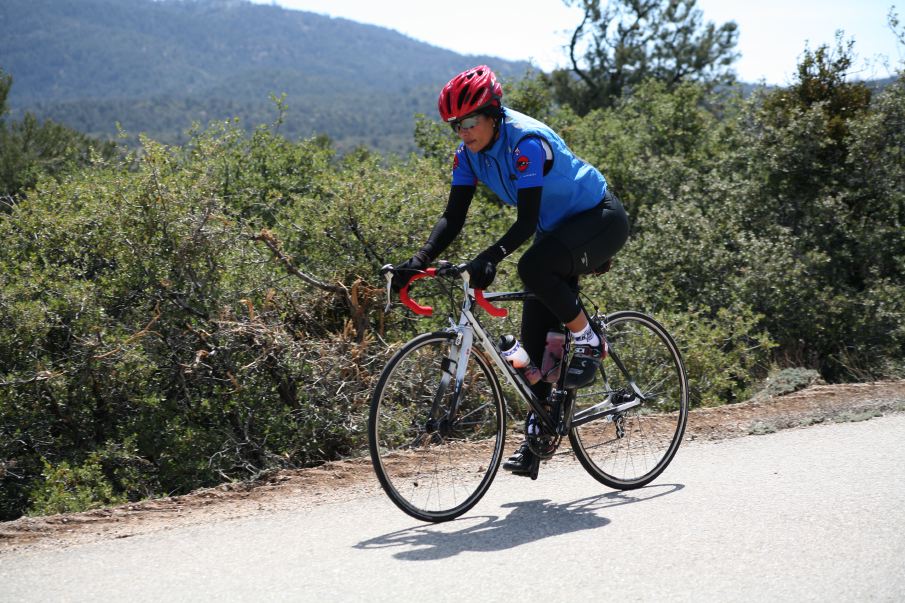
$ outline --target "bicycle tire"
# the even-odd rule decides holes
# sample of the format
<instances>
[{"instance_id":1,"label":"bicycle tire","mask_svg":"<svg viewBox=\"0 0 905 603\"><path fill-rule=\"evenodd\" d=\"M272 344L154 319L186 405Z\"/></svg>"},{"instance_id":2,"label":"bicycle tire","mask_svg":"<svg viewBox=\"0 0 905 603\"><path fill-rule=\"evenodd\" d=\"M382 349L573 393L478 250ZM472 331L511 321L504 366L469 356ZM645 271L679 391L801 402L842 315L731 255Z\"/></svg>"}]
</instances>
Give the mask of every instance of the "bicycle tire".
<instances>
[{"instance_id":1,"label":"bicycle tire","mask_svg":"<svg viewBox=\"0 0 905 603\"><path fill-rule=\"evenodd\" d=\"M618 356L646 400L639 406L572 428L569 435L573 450L583 467L596 479L609 487L620 490L640 488L653 480L663 472L676 454L685 430L688 411L688 390L687 377L680 353L672 337L656 320L639 312L623 311L608 316L604 328L611 353L602 363L597 382L586 389L578 389L575 401L575 413L601 402L611 395L618 402L631 401L633 394L628 381L613 360L613 354Z\"/></svg>"},{"instance_id":2,"label":"bicycle tire","mask_svg":"<svg viewBox=\"0 0 905 603\"><path fill-rule=\"evenodd\" d=\"M439 522L454 519L471 509L486 492L500 465L505 437L505 408L500 384L486 357L476 348L470 353L455 420L438 423L435 408L445 409L451 404L455 369L449 360L458 357L455 332L436 332L419 336L406 343L388 362L372 395L368 427L369 446L373 466L382 487L394 504L411 516L422 521Z\"/></svg>"}]
</instances>

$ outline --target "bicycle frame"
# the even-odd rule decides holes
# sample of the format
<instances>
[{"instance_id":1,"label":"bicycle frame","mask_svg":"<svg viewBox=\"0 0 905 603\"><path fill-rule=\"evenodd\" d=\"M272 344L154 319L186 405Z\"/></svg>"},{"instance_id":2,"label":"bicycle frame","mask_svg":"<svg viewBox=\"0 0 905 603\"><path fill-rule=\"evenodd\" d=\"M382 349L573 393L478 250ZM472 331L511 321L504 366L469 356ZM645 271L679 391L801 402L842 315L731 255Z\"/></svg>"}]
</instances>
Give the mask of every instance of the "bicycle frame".
<instances>
[{"instance_id":1,"label":"bicycle frame","mask_svg":"<svg viewBox=\"0 0 905 603\"><path fill-rule=\"evenodd\" d=\"M443 369L443 376L434 400L431 417L439 421L442 410L440 405L451 379L455 378L452 403L444 412L445 418L451 420L458 412L458 403L467 367L467 361L476 342L514 389L531 408L550 432L563 436L572 428L607 416L616 414L642 404L645 398L614 350L610 350L610 356L631 387L633 395L623 400L623 395L610 391L605 400L574 415L574 391L563 388L566 371L562 371L557 382L553 384L551 399L557 396L568 404L561 421L557 421L547 410L543 402L533 392L522 374L503 358L500 351L474 313L475 306L479 306L493 316L502 318L509 313L506 309L494 306L492 302L524 301L536 297L530 291L489 293L485 295L483 290L470 288L466 275L462 275L464 297L458 322L449 329L457 334L453 347ZM437 276L437 269L429 268L423 273L415 275L399 293L401 302L417 314L432 315L432 308L420 305L409 297L408 290L414 281L423 278ZM563 354L563 365L570 352L568 339ZM455 363L455 373L450 371ZM598 329L592 320L592 328ZM580 299L581 310L585 311ZM603 333L597 333L603 339Z\"/></svg>"},{"instance_id":2,"label":"bicycle frame","mask_svg":"<svg viewBox=\"0 0 905 603\"><path fill-rule=\"evenodd\" d=\"M474 289L468 289L466 284L466 293L458 324L453 328L458 334L456 341L462 338L465 344L458 350L458 364L456 378L456 389L450 411L452 417L457 410L459 388L464 377L468 355L476 339L481 348L503 374L509 383L540 418L541 422L554 431L558 429L554 419L544 407L541 400L534 394L524 376L502 357L500 350L474 315L473 308L478 303L473 294ZM523 301L534 296L529 292L493 293L484 298L489 305L491 301ZM559 382L553 386L561 385L562 375ZM568 350L564 350L565 358Z\"/></svg>"}]
</instances>

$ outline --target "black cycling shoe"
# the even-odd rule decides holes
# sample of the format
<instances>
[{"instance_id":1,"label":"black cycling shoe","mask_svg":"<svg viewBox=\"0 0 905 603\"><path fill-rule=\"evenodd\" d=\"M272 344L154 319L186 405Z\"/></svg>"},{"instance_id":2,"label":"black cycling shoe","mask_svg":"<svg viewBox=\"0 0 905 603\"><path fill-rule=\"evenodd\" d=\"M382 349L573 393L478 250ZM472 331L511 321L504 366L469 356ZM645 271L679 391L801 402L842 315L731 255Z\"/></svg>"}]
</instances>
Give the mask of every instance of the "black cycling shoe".
<instances>
[{"instance_id":1,"label":"black cycling shoe","mask_svg":"<svg viewBox=\"0 0 905 603\"><path fill-rule=\"evenodd\" d=\"M531 450L527 442L523 442L515 453L503 464L503 468L511 472L515 475L521 475L531 477L532 480L536 480L538 475L540 460Z\"/></svg>"},{"instance_id":2,"label":"black cycling shoe","mask_svg":"<svg viewBox=\"0 0 905 603\"><path fill-rule=\"evenodd\" d=\"M606 355L606 345L604 341L599 346L593 346L586 344L579 344L575 346L572 358L569 364L564 384L565 388L570 389L584 387L592 384L595 380L601 361Z\"/></svg>"}]
</instances>

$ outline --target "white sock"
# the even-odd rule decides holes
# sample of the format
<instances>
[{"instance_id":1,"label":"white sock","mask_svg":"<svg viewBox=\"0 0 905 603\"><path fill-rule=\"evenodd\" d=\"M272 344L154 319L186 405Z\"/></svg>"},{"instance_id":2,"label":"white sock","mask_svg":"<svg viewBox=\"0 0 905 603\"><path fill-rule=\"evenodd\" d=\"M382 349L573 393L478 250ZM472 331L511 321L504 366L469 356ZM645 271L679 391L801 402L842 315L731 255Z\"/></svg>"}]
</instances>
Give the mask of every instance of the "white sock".
<instances>
[{"instance_id":1,"label":"white sock","mask_svg":"<svg viewBox=\"0 0 905 603\"><path fill-rule=\"evenodd\" d=\"M578 332L572 331L573 341L577 344L588 344L592 346L600 346L600 340L596 333L592 329L589 323L582 331Z\"/></svg>"}]
</instances>

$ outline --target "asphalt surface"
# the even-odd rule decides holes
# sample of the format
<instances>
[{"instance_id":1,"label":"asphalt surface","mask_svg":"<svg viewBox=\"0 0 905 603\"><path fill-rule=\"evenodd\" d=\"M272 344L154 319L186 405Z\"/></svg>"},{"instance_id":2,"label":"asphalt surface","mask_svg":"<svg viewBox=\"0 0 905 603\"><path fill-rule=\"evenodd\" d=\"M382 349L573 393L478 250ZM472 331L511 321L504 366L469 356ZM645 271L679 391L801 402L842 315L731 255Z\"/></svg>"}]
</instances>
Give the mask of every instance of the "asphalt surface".
<instances>
[{"instance_id":1,"label":"asphalt surface","mask_svg":"<svg viewBox=\"0 0 905 603\"><path fill-rule=\"evenodd\" d=\"M347 502L163 531L129 538L0 557L0 601L258 601L531 601L540 599L733 601L737 600L824 601L905 601L905 474L904 470L905 414L861 422L824 425L714 443L685 442L669 469L652 485L633 492L612 492L589 477L572 456L543 467L537 482L501 473L485 498L463 518L441 525L422 524L403 514L383 496L370 496Z\"/></svg>"}]
</instances>

